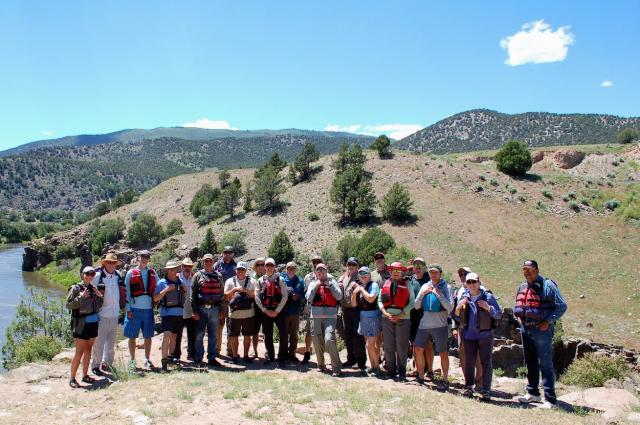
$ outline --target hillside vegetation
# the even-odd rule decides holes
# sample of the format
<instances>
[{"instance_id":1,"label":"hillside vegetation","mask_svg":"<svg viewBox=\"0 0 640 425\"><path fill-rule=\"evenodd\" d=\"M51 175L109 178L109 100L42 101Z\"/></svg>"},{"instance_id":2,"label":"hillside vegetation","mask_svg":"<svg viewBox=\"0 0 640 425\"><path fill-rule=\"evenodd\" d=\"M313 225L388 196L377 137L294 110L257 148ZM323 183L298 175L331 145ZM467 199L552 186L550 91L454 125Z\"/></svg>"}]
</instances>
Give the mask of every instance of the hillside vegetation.
<instances>
[{"instance_id":1,"label":"hillside vegetation","mask_svg":"<svg viewBox=\"0 0 640 425\"><path fill-rule=\"evenodd\" d=\"M94 145L60 146L43 147L20 154L0 158L0 204L4 208L22 210L45 209L81 211L90 209L95 202L107 200L128 189L142 192L173 176L207 169L228 167L237 168L259 166L276 151L286 160L293 159L306 143L314 143L321 154L337 152L341 144L360 144L367 146L374 138L337 133L305 132L293 129L293 134L282 134L244 138L228 138L213 140L189 140L166 137L136 142L116 142Z\"/></svg>"},{"instance_id":2,"label":"hillside vegetation","mask_svg":"<svg viewBox=\"0 0 640 425\"><path fill-rule=\"evenodd\" d=\"M503 306L512 306L515 288L522 279L521 262L526 258L538 259L542 273L557 280L570 306L564 324L568 334L640 349L640 289L637 284L637 259L640 254L640 215L633 219L606 207L602 199L617 196L624 208L640 208L640 197L633 195L639 175L640 147L616 148L615 153L602 153L594 146L581 164L571 169L560 169L551 159L555 152L547 150L544 159L535 163L527 179L515 179L498 172L490 159L479 162L476 156L440 156L395 152L394 159L381 159L371 151L364 168L372 174L372 186L379 201L397 181L409 189L416 221L408 225L395 225L374 220L368 226L378 225L393 236L399 246L404 246L432 262L442 263L449 278L459 266L465 265L480 273L481 278L500 298ZM211 171L175 177L144 193L138 201L105 215L104 220L120 216L129 227L132 218L141 212L153 213L163 227L176 218L182 220L184 233L172 237L177 255L183 256L203 240L207 229L212 228L217 242L231 231L245 231L246 253L241 257L248 260L265 255L275 233L282 229L287 233L301 262L324 250L334 250L339 240L347 234L361 235L367 229L367 225L339 227L340 215L330 200L330 189L335 173L331 166L333 157L322 157L318 164L323 168L309 182L288 186L281 198L285 205L282 211L270 214L246 212L217 220L206 226L199 226L189 210L190 201L203 184L218 185L217 173ZM231 179L238 177L244 188L253 176L253 169L231 170ZM380 207L376 205L375 214L381 218Z\"/></svg>"},{"instance_id":3,"label":"hillside vegetation","mask_svg":"<svg viewBox=\"0 0 640 425\"><path fill-rule=\"evenodd\" d=\"M485 109L478 109L460 113L442 120L395 143L395 148L421 152L444 153L464 152L496 149L509 139L524 141L530 147L540 147L564 145L581 145L601 143L615 143L619 132L626 127L640 129L640 118L624 118L616 116L600 114L557 114L541 112L533 112L511 115Z\"/></svg>"}]
</instances>

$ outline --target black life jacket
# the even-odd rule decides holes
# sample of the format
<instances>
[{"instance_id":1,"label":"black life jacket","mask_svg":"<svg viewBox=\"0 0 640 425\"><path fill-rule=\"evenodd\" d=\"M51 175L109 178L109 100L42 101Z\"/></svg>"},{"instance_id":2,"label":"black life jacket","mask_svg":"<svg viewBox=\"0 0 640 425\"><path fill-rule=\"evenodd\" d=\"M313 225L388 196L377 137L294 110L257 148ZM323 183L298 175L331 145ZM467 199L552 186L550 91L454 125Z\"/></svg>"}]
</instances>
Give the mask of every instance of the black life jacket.
<instances>
[{"instance_id":1,"label":"black life jacket","mask_svg":"<svg viewBox=\"0 0 640 425\"><path fill-rule=\"evenodd\" d=\"M475 302L477 314L476 325L476 329L480 331L487 331L495 329L496 324L496 320L492 318L489 312L477 306L477 302L481 300L488 302L487 291L483 291ZM470 321L471 307L465 306L460 317L460 325L466 330L468 330ZM471 303L470 295L467 293L462 296L468 298Z\"/></svg>"},{"instance_id":2,"label":"black life jacket","mask_svg":"<svg viewBox=\"0 0 640 425\"><path fill-rule=\"evenodd\" d=\"M543 277L541 282L537 280L530 285L525 281L519 286L516 297L516 304L514 310L514 315L527 323L538 323L544 320L555 308L555 302L542 298L545 279ZM552 284L558 286L554 281L548 280Z\"/></svg>"},{"instance_id":3,"label":"black life jacket","mask_svg":"<svg viewBox=\"0 0 640 425\"><path fill-rule=\"evenodd\" d=\"M148 296L153 297L157 283L156 278L156 274L154 270L148 267L148 284L146 289L143 281L140 269L139 270L137 267L131 270L130 284L130 288L131 296L134 298L142 296Z\"/></svg>"},{"instance_id":4,"label":"black life jacket","mask_svg":"<svg viewBox=\"0 0 640 425\"><path fill-rule=\"evenodd\" d=\"M250 298L246 292L242 293L235 293L233 299L229 302L229 306L231 311L244 310L248 310L252 308L254 300ZM246 290L250 278L247 276L244 283L243 288ZM233 279L234 287L238 286L237 276L236 278L234 275Z\"/></svg>"},{"instance_id":5,"label":"black life jacket","mask_svg":"<svg viewBox=\"0 0 640 425\"><path fill-rule=\"evenodd\" d=\"M372 303L366 300L362 293L357 294L357 302L359 310L367 311L371 311L378 310L377 297ZM371 280L364 289L370 294L371 287L373 283Z\"/></svg>"},{"instance_id":6,"label":"black life jacket","mask_svg":"<svg viewBox=\"0 0 640 425\"><path fill-rule=\"evenodd\" d=\"M390 278L384 284L381 290L381 300L385 309L391 308L404 309L408 305L410 297L408 285L406 281L403 279L396 283L395 291L392 292L393 282Z\"/></svg>"},{"instance_id":7,"label":"black life jacket","mask_svg":"<svg viewBox=\"0 0 640 425\"><path fill-rule=\"evenodd\" d=\"M117 278L118 282L119 300L119 304L120 310L124 308L126 304L126 288L123 276L122 276L118 270L115 270L114 273ZM100 274L99 280L97 286L104 296L106 286L103 280L107 272L104 267L96 268L96 272Z\"/></svg>"},{"instance_id":8,"label":"black life jacket","mask_svg":"<svg viewBox=\"0 0 640 425\"><path fill-rule=\"evenodd\" d=\"M198 292L198 299L201 304L219 306L223 300L224 294L223 284L221 283L222 277L220 273L215 271L210 273L201 270L202 275L205 279L201 285Z\"/></svg>"},{"instance_id":9,"label":"black life jacket","mask_svg":"<svg viewBox=\"0 0 640 425\"><path fill-rule=\"evenodd\" d=\"M334 296L328 283L326 284L322 283L318 285L318 286L312 302L312 306L325 307L337 307L338 303Z\"/></svg>"},{"instance_id":10,"label":"black life jacket","mask_svg":"<svg viewBox=\"0 0 640 425\"><path fill-rule=\"evenodd\" d=\"M89 292L90 296L88 297L81 296L81 300L80 305L77 309L72 310L72 317L85 317L97 313L99 309L98 305L98 301L99 297L96 291L93 287L90 287ZM80 294L84 291L86 287L82 282L76 285L81 287Z\"/></svg>"},{"instance_id":11,"label":"black life jacket","mask_svg":"<svg viewBox=\"0 0 640 425\"><path fill-rule=\"evenodd\" d=\"M185 300L185 295L186 291L184 286L178 277L178 282L169 281L171 280L166 279L167 284L175 284L175 289L167 293L160 301L160 306L167 308L178 307L183 308Z\"/></svg>"},{"instance_id":12,"label":"black life jacket","mask_svg":"<svg viewBox=\"0 0 640 425\"><path fill-rule=\"evenodd\" d=\"M271 310L275 310L281 301L283 296L282 292L280 275L276 274L275 282L271 282L271 281L266 275L264 276L265 282L264 286L260 290L260 300L263 306L267 309Z\"/></svg>"}]
</instances>

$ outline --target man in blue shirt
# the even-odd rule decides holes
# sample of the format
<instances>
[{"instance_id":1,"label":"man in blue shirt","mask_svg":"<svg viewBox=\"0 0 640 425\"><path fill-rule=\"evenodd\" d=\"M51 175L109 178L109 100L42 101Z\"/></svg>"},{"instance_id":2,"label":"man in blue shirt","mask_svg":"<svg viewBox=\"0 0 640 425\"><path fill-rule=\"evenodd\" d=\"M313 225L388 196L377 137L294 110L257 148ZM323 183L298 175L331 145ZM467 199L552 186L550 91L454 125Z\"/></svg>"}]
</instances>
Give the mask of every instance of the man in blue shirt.
<instances>
[{"instance_id":1,"label":"man in blue shirt","mask_svg":"<svg viewBox=\"0 0 640 425\"><path fill-rule=\"evenodd\" d=\"M234 259L235 252L233 246L224 246L223 251L222 258L213 265L213 270L221 274L222 276L222 280L223 286L228 279L233 278L236 274L237 263ZM228 301L223 299L220 312L220 319L218 322L216 334L217 340L216 350L220 354L221 348L223 330L228 316ZM228 335L227 340L227 355L232 356L230 339Z\"/></svg>"},{"instance_id":2,"label":"man in blue shirt","mask_svg":"<svg viewBox=\"0 0 640 425\"><path fill-rule=\"evenodd\" d=\"M297 270L297 264L292 261L286 264L286 273L282 273L282 278L288 289L288 299L282 312L284 317L285 337L281 337L280 344L287 344L287 335L288 337L288 360L296 363L300 361L295 355L297 347L300 317L300 315L305 297L304 286L304 281L296 274Z\"/></svg>"},{"instance_id":3,"label":"man in blue shirt","mask_svg":"<svg viewBox=\"0 0 640 425\"><path fill-rule=\"evenodd\" d=\"M533 260L526 260L523 264L522 268L525 280L518 288L516 296L516 305L514 309L514 314L518 319L522 336L523 347L528 379L527 394L518 400L522 403L540 402L539 380L541 373L545 399L542 408L555 408L557 405L555 389L555 374L552 356L552 341L554 330L554 324L567 311L567 306L555 282L540 275L537 262Z\"/></svg>"},{"instance_id":4,"label":"man in blue shirt","mask_svg":"<svg viewBox=\"0 0 640 425\"><path fill-rule=\"evenodd\" d=\"M130 356L130 367L135 369L136 365L135 360L136 344L136 340L141 330L144 340L145 362L143 367L153 369L154 367L150 360L152 338L154 334L153 297L158 278L154 270L148 267L149 262L152 254L147 250L143 250L138 253L138 266L128 271L125 278L126 298L127 300L125 309L126 313L124 324L124 336L129 338L128 345Z\"/></svg>"},{"instance_id":5,"label":"man in blue shirt","mask_svg":"<svg viewBox=\"0 0 640 425\"><path fill-rule=\"evenodd\" d=\"M159 281L155 289L153 300L160 303L160 315L162 319L162 329L163 333L162 350L162 372L168 372L169 355L175 349L176 337L178 332L183 326L183 311L186 295L185 287L180 280L177 275L180 264L175 261L169 260L163 269L166 273L166 278Z\"/></svg>"}]
</instances>

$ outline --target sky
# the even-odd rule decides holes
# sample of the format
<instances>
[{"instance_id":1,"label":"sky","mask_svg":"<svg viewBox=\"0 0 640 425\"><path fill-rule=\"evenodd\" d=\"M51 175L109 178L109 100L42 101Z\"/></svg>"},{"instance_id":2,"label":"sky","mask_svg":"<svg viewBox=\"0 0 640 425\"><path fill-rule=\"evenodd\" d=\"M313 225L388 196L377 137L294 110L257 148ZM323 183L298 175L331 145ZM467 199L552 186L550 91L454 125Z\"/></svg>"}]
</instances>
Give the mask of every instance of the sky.
<instances>
[{"instance_id":1,"label":"sky","mask_svg":"<svg viewBox=\"0 0 640 425\"><path fill-rule=\"evenodd\" d=\"M597 2L593 1L321 1L111 1L107 2L3 0L0 9L0 150L32 141L78 134L96 134L131 128L153 128L163 126L191 126L248 130L289 128L339 130L401 138L450 115L479 107L510 113L541 111L561 113L604 113L625 116L640 116L640 46L640 1Z\"/></svg>"}]
</instances>

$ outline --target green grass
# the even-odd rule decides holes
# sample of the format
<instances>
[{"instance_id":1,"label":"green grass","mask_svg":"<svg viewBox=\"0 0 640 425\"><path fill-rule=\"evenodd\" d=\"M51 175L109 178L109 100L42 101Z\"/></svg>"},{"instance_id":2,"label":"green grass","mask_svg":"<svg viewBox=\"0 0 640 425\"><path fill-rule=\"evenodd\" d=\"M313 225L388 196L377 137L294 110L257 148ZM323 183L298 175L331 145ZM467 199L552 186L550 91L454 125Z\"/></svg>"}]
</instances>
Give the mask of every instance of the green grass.
<instances>
[{"instance_id":1,"label":"green grass","mask_svg":"<svg viewBox=\"0 0 640 425\"><path fill-rule=\"evenodd\" d=\"M43 268L39 269L37 273L44 277L51 282L68 288L74 284L78 283L80 280L79 272L80 266L80 259L76 259L72 261L65 261L60 265L56 265L54 261Z\"/></svg>"}]
</instances>

